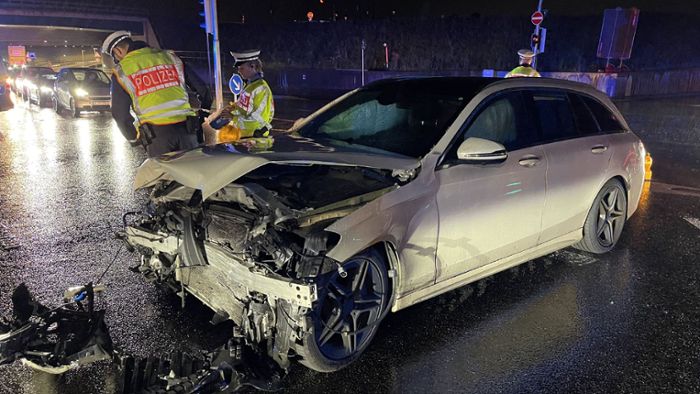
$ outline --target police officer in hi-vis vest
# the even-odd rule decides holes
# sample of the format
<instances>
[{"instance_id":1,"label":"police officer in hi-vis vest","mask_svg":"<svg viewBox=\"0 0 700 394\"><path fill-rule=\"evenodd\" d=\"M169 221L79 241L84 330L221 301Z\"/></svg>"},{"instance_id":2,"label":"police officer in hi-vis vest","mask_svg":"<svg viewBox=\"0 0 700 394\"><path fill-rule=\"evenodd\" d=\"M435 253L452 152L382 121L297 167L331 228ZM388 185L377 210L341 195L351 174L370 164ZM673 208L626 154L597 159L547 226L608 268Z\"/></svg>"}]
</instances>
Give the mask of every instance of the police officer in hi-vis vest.
<instances>
[{"instance_id":1,"label":"police officer in hi-vis vest","mask_svg":"<svg viewBox=\"0 0 700 394\"><path fill-rule=\"evenodd\" d=\"M508 73L504 78L521 77L540 77L539 72L532 67L532 63L535 56L534 52L528 49L522 49L518 51L519 61L519 65Z\"/></svg>"},{"instance_id":2,"label":"police officer in hi-vis vest","mask_svg":"<svg viewBox=\"0 0 700 394\"><path fill-rule=\"evenodd\" d=\"M112 57L116 64L112 77L111 91L112 107L112 115L122 133L132 145L139 143L145 145L149 158L173 151L193 148L198 145L196 125L197 121L195 110L191 107L185 81L185 70L182 62L173 52L151 48L141 41L133 41L128 31L117 31L106 38L101 49L103 53Z\"/></svg>"},{"instance_id":3,"label":"police officer in hi-vis vest","mask_svg":"<svg viewBox=\"0 0 700 394\"><path fill-rule=\"evenodd\" d=\"M204 124L205 135L212 136L205 139L208 144L233 142L243 138L259 138L268 137L272 127L271 122L274 116L274 101L270 87L263 78L262 63L260 59L260 50L252 50L243 52L230 52L235 60L234 66L245 82L244 88L236 101L232 103L231 114L231 121L219 130L214 130Z\"/></svg>"}]
</instances>

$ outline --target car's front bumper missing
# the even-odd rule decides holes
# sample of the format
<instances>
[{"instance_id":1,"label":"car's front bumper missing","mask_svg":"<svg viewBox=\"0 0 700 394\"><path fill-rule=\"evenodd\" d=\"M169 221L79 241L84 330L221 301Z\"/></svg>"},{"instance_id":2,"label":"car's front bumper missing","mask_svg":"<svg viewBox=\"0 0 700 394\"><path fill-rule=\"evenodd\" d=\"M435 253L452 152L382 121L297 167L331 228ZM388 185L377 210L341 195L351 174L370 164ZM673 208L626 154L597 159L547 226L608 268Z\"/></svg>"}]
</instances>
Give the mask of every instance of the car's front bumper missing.
<instances>
[{"instance_id":1,"label":"car's front bumper missing","mask_svg":"<svg viewBox=\"0 0 700 394\"><path fill-rule=\"evenodd\" d=\"M130 246L150 249L156 256L159 252L177 257L176 279L183 284L186 290L216 310L223 310L231 315L231 308L225 307L229 302L226 297L235 298L246 297L254 293L265 295L270 302L280 299L300 307L311 308L313 303L317 298L317 289L316 284L291 279L267 272L252 262L247 261L218 245L205 242L204 248L208 266L189 266L180 254L181 239L172 235L154 232L135 226L128 226L125 232L125 238Z\"/></svg>"}]
</instances>

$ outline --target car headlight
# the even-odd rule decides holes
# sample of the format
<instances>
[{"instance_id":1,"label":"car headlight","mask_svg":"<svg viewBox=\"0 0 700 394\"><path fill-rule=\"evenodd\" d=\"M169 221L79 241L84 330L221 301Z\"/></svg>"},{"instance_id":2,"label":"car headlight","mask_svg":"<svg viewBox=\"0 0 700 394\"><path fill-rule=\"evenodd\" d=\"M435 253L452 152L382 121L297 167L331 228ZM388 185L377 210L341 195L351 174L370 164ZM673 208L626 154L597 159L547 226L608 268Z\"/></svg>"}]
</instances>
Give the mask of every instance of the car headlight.
<instances>
[{"instance_id":1,"label":"car headlight","mask_svg":"<svg viewBox=\"0 0 700 394\"><path fill-rule=\"evenodd\" d=\"M54 90L52 88L45 86L41 86L40 89L41 92L44 93L50 93Z\"/></svg>"},{"instance_id":2,"label":"car headlight","mask_svg":"<svg viewBox=\"0 0 700 394\"><path fill-rule=\"evenodd\" d=\"M88 96L88 92L85 90L81 88L76 88L74 92L76 96L80 97L84 97Z\"/></svg>"}]
</instances>

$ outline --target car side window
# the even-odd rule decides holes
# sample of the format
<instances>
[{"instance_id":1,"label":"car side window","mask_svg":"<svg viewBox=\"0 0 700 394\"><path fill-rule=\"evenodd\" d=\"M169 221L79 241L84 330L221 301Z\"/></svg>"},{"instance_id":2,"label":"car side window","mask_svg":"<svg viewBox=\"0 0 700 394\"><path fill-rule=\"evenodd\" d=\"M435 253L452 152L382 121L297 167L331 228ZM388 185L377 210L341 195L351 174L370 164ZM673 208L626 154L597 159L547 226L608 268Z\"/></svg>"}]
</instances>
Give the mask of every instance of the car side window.
<instances>
[{"instance_id":1,"label":"car side window","mask_svg":"<svg viewBox=\"0 0 700 394\"><path fill-rule=\"evenodd\" d=\"M574 115L578 132L582 135L589 135L596 134L600 132L598 125L593 115L584 102L582 97L577 94L569 93L569 97Z\"/></svg>"},{"instance_id":2,"label":"car side window","mask_svg":"<svg viewBox=\"0 0 700 394\"><path fill-rule=\"evenodd\" d=\"M599 102L597 100L587 97L582 98L595 117L602 132L607 133L612 133L626 131L615 115Z\"/></svg>"},{"instance_id":3,"label":"car side window","mask_svg":"<svg viewBox=\"0 0 700 394\"><path fill-rule=\"evenodd\" d=\"M535 133L526 111L522 95L518 90L499 95L488 101L470 121L459 142L471 137L476 137L490 140L504 145L507 150L515 150L532 144L535 139ZM456 156L456 147L454 152Z\"/></svg>"},{"instance_id":4,"label":"car side window","mask_svg":"<svg viewBox=\"0 0 700 394\"><path fill-rule=\"evenodd\" d=\"M565 92L534 91L532 95L535 110L539 123L542 136L545 141L549 141L560 140L578 137L574 116L568 98Z\"/></svg>"}]
</instances>

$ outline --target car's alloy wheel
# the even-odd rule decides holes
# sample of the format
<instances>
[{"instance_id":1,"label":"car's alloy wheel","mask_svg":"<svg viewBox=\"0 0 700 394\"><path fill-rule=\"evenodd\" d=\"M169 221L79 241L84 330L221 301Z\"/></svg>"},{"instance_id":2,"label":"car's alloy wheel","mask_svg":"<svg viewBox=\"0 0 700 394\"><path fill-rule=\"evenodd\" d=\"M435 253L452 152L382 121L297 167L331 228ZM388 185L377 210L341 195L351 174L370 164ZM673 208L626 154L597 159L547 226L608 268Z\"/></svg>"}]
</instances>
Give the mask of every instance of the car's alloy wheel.
<instances>
[{"instance_id":1,"label":"car's alloy wheel","mask_svg":"<svg viewBox=\"0 0 700 394\"><path fill-rule=\"evenodd\" d=\"M59 107L58 100L56 97L52 97L51 100L53 109L57 114L60 113L60 109Z\"/></svg>"},{"instance_id":2,"label":"car's alloy wheel","mask_svg":"<svg viewBox=\"0 0 700 394\"><path fill-rule=\"evenodd\" d=\"M626 220L627 212L627 200L625 190L619 180L614 179L606 183L598 194L584 224L583 232L584 236L582 240L574 246L578 248L593 253L604 253L612 249L619 239Z\"/></svg>"},{"instance_id":3,"label":"car's alloy wheel","mask_svg":"<svg viewBox=\"0 0 700 394\"><path fill-rule=\"evenodd\" d=\"M353 257L344 263L341 271L333 271L319 281L319 298L312 313L313 330L304 340L303 346L296 349L302 357L301 363L317 371L330 372L343 368L359 357L374 336L380 322L389 306L390 292L387 270L383 256L374 250L369 250Z\"/></svg>"}]
</instances>

